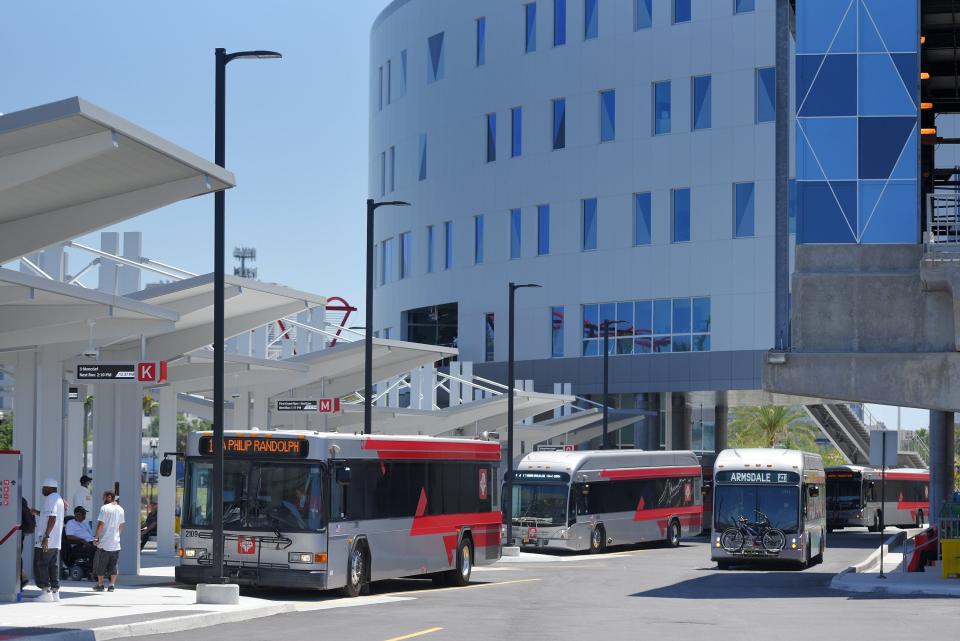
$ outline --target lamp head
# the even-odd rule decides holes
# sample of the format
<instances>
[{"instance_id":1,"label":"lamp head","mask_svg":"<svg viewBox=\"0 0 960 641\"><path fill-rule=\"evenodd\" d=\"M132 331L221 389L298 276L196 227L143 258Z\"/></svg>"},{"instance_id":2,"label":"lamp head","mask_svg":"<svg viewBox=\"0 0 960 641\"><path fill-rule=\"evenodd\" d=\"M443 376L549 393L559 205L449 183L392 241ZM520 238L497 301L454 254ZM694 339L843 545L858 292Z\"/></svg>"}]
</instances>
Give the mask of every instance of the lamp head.
<instances>
[{"instance_id":1,"label":"lamp head","mask_svg":"<svg viewBox=\"0 0 960 641\"><path fill-rule=\"evenodd\" d=\"M278 52L266 50L253 50L251 51L243 51L226 54L226 61L229 62L235 59L282 59L282 54Z\"/></svg>"}]
</instances>

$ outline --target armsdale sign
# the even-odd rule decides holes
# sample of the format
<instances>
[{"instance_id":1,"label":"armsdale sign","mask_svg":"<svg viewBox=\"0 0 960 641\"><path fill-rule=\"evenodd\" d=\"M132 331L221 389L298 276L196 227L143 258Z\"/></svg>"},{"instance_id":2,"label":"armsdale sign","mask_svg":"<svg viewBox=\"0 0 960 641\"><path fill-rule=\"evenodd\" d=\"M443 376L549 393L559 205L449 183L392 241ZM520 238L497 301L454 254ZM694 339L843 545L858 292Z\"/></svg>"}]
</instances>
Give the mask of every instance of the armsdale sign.
<instances>
[{"instance_id":1,"label":"armsdale sign","mask_svg":"<svg viewBox=\"0 0 960 641\"><path fill-rule=\"evenodd\" d=\"M776 484L791 483L799 483L799 474L795 472L767 471L718 471L716 474L716 481L722 483Z\"/></svg>"}]
</instances>

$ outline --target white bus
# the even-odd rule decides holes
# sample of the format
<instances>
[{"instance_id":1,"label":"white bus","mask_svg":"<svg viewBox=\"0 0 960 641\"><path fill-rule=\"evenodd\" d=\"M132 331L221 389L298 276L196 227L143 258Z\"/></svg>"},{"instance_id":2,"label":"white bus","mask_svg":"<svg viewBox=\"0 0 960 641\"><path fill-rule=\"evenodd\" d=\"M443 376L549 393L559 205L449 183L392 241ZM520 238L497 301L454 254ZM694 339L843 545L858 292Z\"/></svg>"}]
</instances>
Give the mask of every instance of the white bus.
<instances>
[{"instance_id":1,"label":"white bus","mask_svg":"<svg viewBox=\"0 0 960 641\"><path fill-rule=\"evenodd\" d=\"M340 588L346 596L358 596L372 581L407 576L431 576L439 584L466 585L473 566L493 563L500 558L502 521L496 483L501 452L499 442L421 437L349 435L306 431L267 432L253 430L226 433L224 440L225 459L223 501L225 575L242 585L328 589ZM207 579L212 571L211 490L212 436L208 433L192 433L188 439L180 562L175 572L177 581L194 585Z\"/></svg>"},{"instance_id":2,"label":"white bus","mask_svg":"<svg viewBox=\"0 0 960 641\"><path fill-rule=\"evenodd\" d=\"M805 567L822 561L826 542L825 475L821 457L815 454L785 449L727 449L718 454L714 466L713 505L713 529L711 537L711 557L720 569L726 569L733 564L754 561L786 560Z\"/></svg>"},{"instance_id":3,"label":"white bus","mask_svg":"<svg viewBox=\"0 0 960 641\"><path fill-rule=\"evenodd\" d=\"M678 546L682 536L695 536L701 533L703 520L701 467L695 455L689 451L649 452L640 450L608 450L604 451L532 452L522 459L514 473L512 496L514 546L600 552L608 545L663 540L672 546Z\"/></svg>"},{"instance_id":4,"label":"white bus","mask_svg":"<svg viewBox=\"0 0 960 641\"><path fill-rule=\"evenodd\" d=\"M826 468L827 504L827 520L828 530L854 526L865 526L871 531L879 531L882 511L883 524L921 528L925 522L925 515L929 513L929 470L900 468L886 470L885 504L881 502L882 494L881 470L870 467L848 465Z\"/></svg>"}]
</instances>

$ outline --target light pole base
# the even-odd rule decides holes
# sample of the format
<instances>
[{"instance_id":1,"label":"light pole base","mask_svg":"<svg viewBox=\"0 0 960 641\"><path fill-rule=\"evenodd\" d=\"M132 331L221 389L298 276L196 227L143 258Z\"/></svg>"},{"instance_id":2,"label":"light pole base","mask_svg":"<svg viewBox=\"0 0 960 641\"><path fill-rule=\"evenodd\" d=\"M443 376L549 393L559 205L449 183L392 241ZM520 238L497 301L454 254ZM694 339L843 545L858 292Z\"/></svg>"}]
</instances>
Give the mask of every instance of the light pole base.
<instances>
[{"instance_id":1,"label":"light pole base","mask_svg":"<svg viewBox=\"0 0 960 641\"><path fill-rule=\"evenodd\" d=\"M502 556L509 557L520 557L520 546L504 546L502 549Z\"/></svg>"},{"instance_id":2,"label":"light pole base","mask_svg":"<svg viewBox=\"0 0 960 641\"><path fill-rule=\"evenodd\" d=\"M198 584L196 587L196 604L239 605L239 585L235 584Z\"/></svg>"}]
</instances>

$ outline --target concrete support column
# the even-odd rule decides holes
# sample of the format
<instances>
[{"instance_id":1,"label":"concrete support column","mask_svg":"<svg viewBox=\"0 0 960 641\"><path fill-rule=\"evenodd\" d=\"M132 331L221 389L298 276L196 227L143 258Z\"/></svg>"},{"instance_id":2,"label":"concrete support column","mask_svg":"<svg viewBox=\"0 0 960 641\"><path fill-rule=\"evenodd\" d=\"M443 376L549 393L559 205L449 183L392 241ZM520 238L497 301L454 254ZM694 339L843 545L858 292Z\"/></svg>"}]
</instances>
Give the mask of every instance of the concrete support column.
<instances>
[{"instance_id":1,"label":"concrete support column","mask_svg":"<svg viewBox=\"0 0 960 641\"><path fill-rule=\"evenodd\" d=\"M656 412L656 415L647 415L642 422L637 423L635 442L637 447L649 451L655 451L660 449L660 427L661 399L658 393L643 393L637 395L636 408Z\"/></svg>"},{"instance_id":2,"label":"concrete support column","mask_svg":"<svg viewBox=\"0 0 960 641\"><path fill-rule=\"evenodd\" d=\"M942 502L951 500L954 486L954 457L955 417L953 412L947 412L931 410L930 415L929 450L930 454L930 461L929 522L934 523L939 516Z\"/></svg>"},{"instance_id":3,"label":"concrete support column","mask_svg":"<svg viewBox=\"0 0 960 641\"><path fill-rule=\"evenodd\" d=\"M250 407L251 393L248 391L239 391L237 397L233 399L233 411L232 422L234 430L247 430L251 427L250 420Z\"/></svg>"},{"instance_id":4,"label":"concrete support column","mask_svg":"<svg viewBox=\"0 0 960 641\"><path fill-rule=\"evenodd\" d=\"M174 526L176 503L176 473L168 477L158 476L157 521L157 555L162 556L176 556ZM175 390L169 387L159 389L159 433L158 452L161 457L166 452L175 451L177 442L177 395Z\"/></svg>"},{"instance_id":5,"label":"concrete support column","mask_svg":"<svg viewBox=\"0 0 960 641\"><path fill-rule=\"evenodd\" d=\"M253 405L251 421L251 427L256 427L261 429L265 429L269 427L268 413L269 409L269 399L264 392L255 391L253 394Z\"/></svg>"},{"instance_id":6,"label":"concrete support column","mask_svg":"<svg viewBox=\"0 0 960 641\"><path fill-rule=\"evenodd\" d=\"M67 400L66 419L66 427L64 437L64 459L63 463L65 487L69 493L63 496L72 497L74 492L79 486L79 478L84 472L83 449L84 411L82 394L78 394L78 400ZM88 515L88 519L93 517Z\"/></svg>"},{"instance_id":7,"label":"concrete support column","mask_svg":"<svg viewBox=\"0 0 960 641\"><path fill-rule=\"evenodd\" d=\"M715 408L715 430L714 434L715 438L715 445L714 450L716 454L720 452L728 447L728 418L729 408L727 404L727 392L718 392Z\"/></svg>"},{"instance_id":8,"label":"concrete support column","mask_svg":"<svg viewBox=\"0 0 960 641\"><path fill-rule=\"evenodd\" d=\"M671 414L670 431L672 432L671 445L668 449L681 450L687 450L691 449L692 439L692 427L689 410L686 401L686 395L681 393L671 393L671 400L672 410Z\"/></svg>"}]
</instances>

